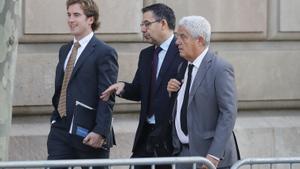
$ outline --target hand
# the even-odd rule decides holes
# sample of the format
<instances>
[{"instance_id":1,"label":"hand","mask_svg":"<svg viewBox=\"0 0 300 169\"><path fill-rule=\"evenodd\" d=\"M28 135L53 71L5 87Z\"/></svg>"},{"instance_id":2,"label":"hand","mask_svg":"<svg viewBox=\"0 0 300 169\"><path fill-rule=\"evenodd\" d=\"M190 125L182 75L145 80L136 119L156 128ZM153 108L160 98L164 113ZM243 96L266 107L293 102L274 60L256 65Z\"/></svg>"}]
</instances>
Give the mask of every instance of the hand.
<instances>
[{"instance_id":1,"label":"hand","mask_svg":"<svg viewBox=\"0 0 300 169\"><path fill-rule=\"evenodd\" d=\"M123 82L120 82L116 83L107 88L104 92L101 93L100 99L102 99L104 101L108 101L109 98L111 94L115 92L118 96L124 89L125 83Z\"/></svg>"},{"instance_id":2,"label":"hand","mask_svg":"<svg viewBox=\"0 0 300 169\"><path fill-rule=\"evenodd\" d=\"M218 160L214 158L210 155L209 154L205 157L211 162L212 162L212 163L217 169L218 163L219 165L219 160ZM201 169L208 169L208 167L204 165L202 165Z\"/></svg>"},{"instance_id":3,"label":"hand","mask_svg":"<svg viewBox=\"0 0 300 169\"><path fill-rule=\"evenodd\" d=\"M170 79L167 86L167 90L169 93L169 95L170 97L172 92L177 92L180 88L181 84L182 83L175 79Z\"/></svg>"},{"instance_id":4,"label":"hand","mask_svg":"<svg viewBox=\"0 0 300 169\"><path fill-rule=\"evenodd\" d=\"M104 143L105 140L104 139L101 135L94 132L90 132L83 140L83 144L84 144L88 145L94 148L101 148Z\"/></svg>"}]
</instances>

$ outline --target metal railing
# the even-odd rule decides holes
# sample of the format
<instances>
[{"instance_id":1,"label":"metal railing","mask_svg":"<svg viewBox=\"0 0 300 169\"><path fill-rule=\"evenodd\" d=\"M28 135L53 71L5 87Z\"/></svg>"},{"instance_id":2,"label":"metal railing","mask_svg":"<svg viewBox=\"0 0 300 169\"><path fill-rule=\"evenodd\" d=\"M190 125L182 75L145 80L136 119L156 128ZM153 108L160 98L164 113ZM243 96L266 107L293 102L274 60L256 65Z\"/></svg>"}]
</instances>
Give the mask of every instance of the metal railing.
<instances>
[{"instance_id":1,"label":"metal railing","mask_svg":"<svg viewBox=\"0 0 300 169\"><path fill-rule=\"evenodd\" d=\"M243 166L248 166L248 168L253 169L262 165L268 166L269 166L270 169L276 168L280 168L280 166L275 167L277 166L276 165L282 164L287 166L281 166L285 169L299 169L300 167L300 157L279 157L277 158L249 158L241 160L235 163L231 168L232 169L238 169L242 167ZM297 168L292 166L294 166L297 165ZM289 168L286 167L289 166Z\"/></svg>"},{"instance_id":2,"label":"metal railing","mask_svg":"<svg viewBox=\"0 0 300 169\"><path fill-rule=\"evenodd\" d=\"M5 168L39 168L62 167L66 167L70 168L77 167L89 167L89 169L98 166L108 166L110 169L114 166L129 166L133 169L137 165L151 165L151 169L155 169L155 165L172 165L172 169L176 169L176 164L181 163L186 163L193 164L193 169L196 169L197 164L202 164L206 165L210 169L215 169L214 165L210 161L205 158L201 157L164 157L162 158L143 158L121 159L92 159L86 160L88 159L80 160L60 160L28 161L10 161L0 162L0 169Z\"/></svg>"}]
</instances>

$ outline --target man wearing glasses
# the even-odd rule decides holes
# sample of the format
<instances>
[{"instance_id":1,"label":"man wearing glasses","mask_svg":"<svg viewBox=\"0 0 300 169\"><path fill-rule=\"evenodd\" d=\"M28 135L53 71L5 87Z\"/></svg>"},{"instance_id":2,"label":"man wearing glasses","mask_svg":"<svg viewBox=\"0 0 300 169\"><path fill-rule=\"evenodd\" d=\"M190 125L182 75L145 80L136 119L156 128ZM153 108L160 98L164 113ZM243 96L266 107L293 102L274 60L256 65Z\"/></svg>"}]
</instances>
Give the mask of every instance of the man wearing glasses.
<instances>
[{"instance_id":1,"label":"man wearing glasses","mask_svg":"<svg viewBox=\"0 0 300 169\"><path fill-rule=\"evenodd\" d=\"M175 16L173 10L164 4L157 3L146 7L142 9L143 15L142 23L140 24L144 39L144 40L153 46L143 49L140 53L137 71L133 80L131 83L123 82L119 82L110 86L108 89L101 94L100 98L104 100L108 99L111 94L115 92L117 96L127 99L137 101L141 101L141 106L139 123L132 151L132 158L147 157L160 157L171 156L173 150L171 136L171 114L174 101L173 97L169 97L167 89L167 84L170 79L173 78L181 79L181 70L184 70L186 63L179 55L178 48L176 47L174 34L175 22ZM135 166L135 168L151 168L148 166ZM178 69L178 67L182 67L184 69Z\"/></svg>"}]
</instances>

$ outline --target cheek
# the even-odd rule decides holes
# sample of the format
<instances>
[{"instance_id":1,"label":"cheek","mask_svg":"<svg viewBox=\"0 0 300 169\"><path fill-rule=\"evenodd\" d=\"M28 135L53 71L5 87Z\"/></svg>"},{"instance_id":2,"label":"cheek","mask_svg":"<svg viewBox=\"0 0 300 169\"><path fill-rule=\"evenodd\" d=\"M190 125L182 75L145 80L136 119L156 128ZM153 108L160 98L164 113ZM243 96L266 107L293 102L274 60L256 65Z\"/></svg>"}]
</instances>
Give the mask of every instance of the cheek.
<instances>
[{"instance_id":1,"label":"cheek","mask_svg":"<svg viewBox=\"0 0 300 169\"><path fill-rule=\"evenodd\" d=\"M190 51L192 47L191 48L191 44L187 43L186 46L188 49Z\"/></svg>"},{"instance_id":2,"label":"cheek","mask_svg":"<svg viewBox=\"0 0 300 169\"><path fill-rule=\"evenodd\" d=\"M148 28L148 32L153 35L155 36L159 36L160 34L160 30L154 27L152 29L152 26L149 30Z\"/></svg>"},{"instance_id":3,"label":"cheek","mask_svg":"<svg viewBox=\"0 0 300 169\"><path fill-rule=\"evenodd\" d=\"M188 50L188 45L184 42L183 41L182 46L186 53Z\"/></svg>"},{"instance_id":4,"label":"cheek","mask_svg":"<svg viewBox=\"0 0 300 169\"><path fill-rule=\"evenodd\" d=\"M155 31L154 31L151 29L147 29L147 32L152 35L155 35Z\"/></svg>"}]
</instances>

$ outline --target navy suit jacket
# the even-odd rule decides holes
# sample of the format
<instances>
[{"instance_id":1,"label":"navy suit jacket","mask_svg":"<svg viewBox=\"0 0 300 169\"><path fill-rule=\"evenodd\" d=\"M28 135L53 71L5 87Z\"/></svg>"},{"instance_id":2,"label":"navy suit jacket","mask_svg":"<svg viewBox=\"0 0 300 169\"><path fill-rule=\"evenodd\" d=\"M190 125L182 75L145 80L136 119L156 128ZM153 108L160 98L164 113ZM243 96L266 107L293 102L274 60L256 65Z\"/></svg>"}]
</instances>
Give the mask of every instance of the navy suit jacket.
<instances>
[{"instance_id":1,"label":"navy suit jacket","mask_svg":"<svg viewBox=\"0 0 300 169\"><path fill-rule=\"evenodd\" d=\"M176 39L174 38L171 43L169 47L160 70L157 80L155 88L154 101L154 108L156 127L154 134L162 140L168 141L171 147L171 120L172 108L174 99L171 99L168 94L167 88L167 84L170 79L178 77L178 65L186 61L180 57L178 49L175 43ZM150 91L151 75L151 71L153 54L155 47L154 45L147 48L143 49L140 53L138 64L138 68L132 83L125 83L124 93L122 93L122 97L131 100L137 101L141 101L141 106L139 122L132 151L135 152L138 142L141 138L141 134L143 129L144 124L147 123L147 115L149 107Z\"/></svg>"},{"instance_id":2,"label":"navy suit jacket","mask_svg":"<svg viewBox=\"0 0 300 169\"><path fill-rule=\"evenodd\" d=\"M91 128L89 130L94 132L100 134L111 141L112 135L111 125L113 106L115 101L113 96L108 100L110 101L105 102L99 99L99 95L108 87L116 82L117 78L118 70L117 54L114 49L98 39L94 35L87 45L77 61L74 68L67 88L66 105L67 114L65 122L61 119L57 110L64 74L64 64L73 42L71 42L61 47L59 53L59 61L56 69L55 86L55 92L52 101L54 109L51 119L57 121L52 125L69 131L73 115L77 108L75 104L78 101L90 107L95 110L82 109L77 113L81 113L79 120L78 118L79 123L89 124Z\"/></svg>"}]
</instances>

